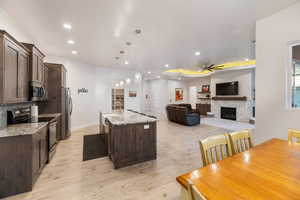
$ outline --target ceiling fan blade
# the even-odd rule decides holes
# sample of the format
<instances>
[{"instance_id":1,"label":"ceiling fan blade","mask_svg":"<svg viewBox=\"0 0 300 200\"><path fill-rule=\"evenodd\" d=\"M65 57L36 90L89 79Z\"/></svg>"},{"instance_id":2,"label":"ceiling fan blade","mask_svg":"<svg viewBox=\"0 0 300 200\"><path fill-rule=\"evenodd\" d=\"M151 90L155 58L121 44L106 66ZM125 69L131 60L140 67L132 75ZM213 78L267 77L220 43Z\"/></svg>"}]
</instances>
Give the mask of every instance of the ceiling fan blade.
<instances>
[{"instance_id":1,"label":"ceiling fan blade","mask_svg":"<svg viewBox=\"0 0 300 200\"><path fill-rule=\"evenodd\" d=\"M214 68L214 70L224 70L221 68Z\"/></svg>"},{"instance_id":2,"label":"ceiling fan blade","mask_svg":"<svg viewBox=\"0 0 300 200\"><path fill-rule=\"evenodd\" d=\"M218 70L223 70L223 68L221 68L225 65L221 65L213 67L213 69Z\"/></svg>"}]
</instances>

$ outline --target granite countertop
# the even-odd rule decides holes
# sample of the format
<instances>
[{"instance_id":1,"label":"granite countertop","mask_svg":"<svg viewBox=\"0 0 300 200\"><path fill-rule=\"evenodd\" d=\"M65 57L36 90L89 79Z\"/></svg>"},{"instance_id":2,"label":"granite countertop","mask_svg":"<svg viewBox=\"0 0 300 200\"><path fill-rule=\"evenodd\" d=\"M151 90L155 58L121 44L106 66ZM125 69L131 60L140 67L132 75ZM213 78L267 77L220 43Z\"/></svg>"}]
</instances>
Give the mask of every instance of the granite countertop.
<instances>
[{"instance_id":1,"label":"granite countertop","mask_svg":"<svg viewBox=\"0 0 300 200\"><path fill-rule=\"evenodd\" d=\"M61 113L56 113L52 114L40 114L39 117L43 118L46 117L44 118L52 117L57 118L61 116Z\"/></svg>"},{"instance_id":2,"label":"granite countertop","mask_svg":"<svg viewBox=\"0 0 300 200\"><path fill-rule=\"evenodd\" d=\"M37 133L38 131L46 126L47 126L48 123L46 122L40 122L36 123L24 123L20 124L10 125L7 127L1 130L0 131L0 138L3 137L21 136L24 135L31 135Z\"/></svg>"},{"instance_id":3,"label":"granite countertop","mask_svg":"<svg viewBox=\"0 0 300 200\"><path fill-rule=\"evenodd\" d=\"M108 120L111 124L116 125L136 124L139 123L149 123L159 121L155 118L152 118L141 114L128 111L122 111L124 112L116 113L118 112L114 113L103 114L103 117Z\"/></svg>"}]
</instances>

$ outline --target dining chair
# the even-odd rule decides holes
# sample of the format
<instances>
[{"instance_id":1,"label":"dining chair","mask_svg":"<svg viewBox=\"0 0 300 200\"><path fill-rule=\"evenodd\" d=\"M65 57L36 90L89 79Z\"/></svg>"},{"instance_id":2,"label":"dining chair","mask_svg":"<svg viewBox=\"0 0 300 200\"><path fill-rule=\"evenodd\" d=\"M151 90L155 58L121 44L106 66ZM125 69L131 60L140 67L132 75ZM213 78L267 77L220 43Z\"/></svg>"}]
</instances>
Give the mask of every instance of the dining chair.
<instances>
[{"instance_id":1,"label":"dining chair","mask_svg":"<svg viewBox=\"0 0 300 200\"><path fill-rule=\"evenodd\" d=\"M242 130L244 131L239 131L231 133L229 133L229 138L231 146L231 147L233 154L237 154L248 150L253 147L252 137L251 134L250 130Z\"/></svg>"},{"instance_id":2,"label":"dining chair","mask_svg":"<svg viewBox=\"0 0 300 200\"><path fill-rule=\"evenodd\" d=\"M220 135L209 137L203 140L200 140L199 142L202 159L203 165L203 167L209 164L211 164L224 159L230 156L232 156L232 152L231 147L229 140L228 135L224 134L225 135Z\"/></svg>"},{"instance_id":3,"label":"dining chair","mask_svg":"<svg viewBox=\"0 0 300 200\"><path fill-rule=\"evenodd\" d=\"M299 130L289 129L288 130L288 140L289 142L293 142L294 138L296 141L296 143L300 143L300 132Z\"/></svg>"},{"instance_id":4,"label":"dining chair","mask_svg":"<svg viewBox=\"0 0 300 200\"><path fill-rule=\"evenodd\" d=\"M206 200L206 198L201 194L192 181L193 180L188 179L187 192L187 196L186 200Z\"/></svg>"}]
</instances>

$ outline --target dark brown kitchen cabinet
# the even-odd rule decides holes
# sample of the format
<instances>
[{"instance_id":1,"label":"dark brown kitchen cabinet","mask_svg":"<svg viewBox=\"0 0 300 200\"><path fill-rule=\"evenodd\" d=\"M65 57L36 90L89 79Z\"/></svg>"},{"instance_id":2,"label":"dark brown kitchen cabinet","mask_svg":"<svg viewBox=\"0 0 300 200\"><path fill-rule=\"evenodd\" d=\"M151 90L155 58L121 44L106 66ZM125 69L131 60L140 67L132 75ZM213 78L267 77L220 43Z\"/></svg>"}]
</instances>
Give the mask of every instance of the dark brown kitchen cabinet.
<instances>
[{"instance_id":1,"label":"dark brown kitchen cabinet","mask_svg":"<svg viewBox=\"0 0 300 200\"><path fill-rule=\"evenodd\" d=\"M31 54L30 57L30 80L32 81L39 82L43 84L44 82L44 65L43 60L45 56L34 44L22 43L25 46L29 49Z\"/></svg>"},{"instance_id":2,"label":"dark brown kitchen cabinet","mask_svg":"<svg viewBox=\"0 0 300 200\"><path fill-rule=\"evenodd\" d=\"M146 123L129 124L123 125L114 125L108 120L105 122L109 125L108 142L108 152L109 156L113 163L116 169L147 161L156 159L157 153L157 148L156 144L157 142L157 127L156 122Z\"/></svg>"},{"instance_id":3,"label":"dark brown kitchen cabinet","mask_svg":"<svg viewBox=\"0 0 300 200\"><path fill-rule=\"evenodd\" d=\"M45 64L44 67L44 82L45 96L45 100L48 100L48 72L49 70L47 66Z\"/></svg>"},{"instance_id":4,"label":"dark brown kitchen cabinet","mask_svg":"<svg viewBox=\"0 0 300 200\"><path fill-rule=\"evenodd\" d=\"M201 115L207 115L208 112L211 112L211 104L196 104L196 108L197 112Z\"/></svg>"},{"instance_id":5,"label":"dark brown kitchen cabinet","mask_svg":"<svg viewBox=\"0 0 300 200\"><path fill-rule=\"evenodd\" d=\"M38 134L34 134L32 137L32 174L33 180L36 180L38 176L40 168L40 135Z\"/></svg>"},{"instance_id":6,"label":"dark brown kitchen cabinet","mask_svg":"<svg viewBox=\"0 0 300 200\"><path fill-rule=\"evenodd\" d=\"M48 147L48 128L46 128L41 131L39 135L40 135L40 168L42 169L45 165L47 163L48 157L49 148Z\"/></svg>"},{"instance_id":7,"label":"dark brown kitchen cabinet","mask_svg":"<svg viewBox=\"0 0 300 200\"><path fill-rule=\"evenodd\" d=\"M27 192L32 190L34 184L45 166L48 159L48 126L46 125L41 127L34 133L15 136L0 137L0 162L1 160L0 169L0 199L9 196L24 192Z\"/></svg>"},{"instance_id":8,"label":"dark brown kitchen cabinet","mask_svg":"<svg viewBox=\"0 0 300 200\"><path fill-rule=\"evenodd\" d=\"M48 158L48 136L47 134L48 128L46 127L42 129L37 133L32 136L32 172L33 182L35 182L39 175L41 171L47 162Z\"/></svg>"},{"instance_id":9,"label":"dark brown kitchen cabinet","mask_svg":"<svg viewBox=\"0 0 300 200\"><path fill-rule=\"evenodd\" d=\"M0 72L1 70L0 77L0 104L17 103L27 101L29 100L29 53L28 49L21 44L5 31L0 30Z\"/></svg>"},{"instance_id":10,"label":"dark brown kitchen cabinet","mask_svg":"<svg viewBox=\"0 0 300 200\"><path fill-rule=\"evenodd\" d=\"M66 72L65 68L62 68L61 73L61 79L62 87L65 88L66 86Z\"/></svg>"},{"instance_id":11,"label":"dark brown kitchen cabinet","mask_svg":"<svg viewBox=\"0 0 300 200\"><path fill-rule=\"evenodd\" d=\"M18 99L21 100L27 101L28 100L29 88L29 54L27 53L22 52L20 55L19 63L18 68Z\"/></svg>"}]
</instances>

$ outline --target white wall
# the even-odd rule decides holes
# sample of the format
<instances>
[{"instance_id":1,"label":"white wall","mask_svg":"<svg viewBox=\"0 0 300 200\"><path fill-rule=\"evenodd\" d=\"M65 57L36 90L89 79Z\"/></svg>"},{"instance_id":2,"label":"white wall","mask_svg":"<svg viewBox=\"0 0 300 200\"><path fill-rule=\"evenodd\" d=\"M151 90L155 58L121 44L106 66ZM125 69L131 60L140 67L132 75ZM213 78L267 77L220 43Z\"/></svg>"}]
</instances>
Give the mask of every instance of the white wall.
<instances>
[{"instance_id":1,"label":"white wall","mask_svg":"<svg viewBox=\"0 0 300 200\"><path fill-rule=\"evenodd\" d=\"M188 89L186 85L185 81L173 80L168 80L168 87L169 99L169 103L173 104L186 103L188 102ZM176 88L180 88L183 89L183 100L181 101L176 101L176 97L175 90Z\"/></svg>"},{"instance_id":2,"label":"white wall","mask_svg":"<svg viewBox=\"0 0 300 200\"><path fill-rule=\"evenodd\" d=\"M299 24L300 14L300 3L298 3L269 17L257 22L256 33L256 54L257 58L256 81L256 139L258 143L275 137L278 138L287 139L287 129L290 128L300 129L300 110L287 110L285 107L285 87L286 83L285 72L287 65L287 61L286 61L288 50L287 43L291 41L300 40L300 28Z\"/></svg>"},{"instance_id":3,"label":"white wall","mask_svg":"<svg viewBox=\"0 0 300 200\"><path fill-rule=\"evenodd\" d=\"M253 82L252 78L254 73L254 69L247 69L245 70L231 71L213 74L211 78L211 92L212 96L216 96L216 84L219 83L238 81L239 85L239 96L245 96L247 97L247 101L212 101L211 107L211 111L215 114L215 117L220 118L221 118L221 107L229 107L236 108L236 113L237 121L248 122L252 116L252 107L254 103L252 99L253 89Z\"/></svg>"},{"instance_id":4,"label":"white wall","mask_svg":"<svg viewBox=\"0 0 300 200\"><path fill-rule=\"evenodd\" d=\"M252 82L251 80L252 74L254 70L252 69L248 69L246 70L230 71L213 74L211 77L211 88L212 96L216 96L216 84L219 83L230 82L234 81L238 81L239 83L239 96L245 96L249 99L251 99L252 89Z\"/></svg>"},{"instance_id":5,"label":"white wall","mask_svg":"<svg viewBox=\"0 0 300 200\"><path fill-rule=\"evenodd\" d=\"M167 104L182 103L186 103L188 100L188 91L186 85L187 84L183 81L176 80L156 79L157 80L153 80L147 81L148 86L148 91L150 95L149 107L151 112L156 115L162 117L166 117L165 108ZM183 90L183 101L175 101L175 89L177 88L182 88Z\"/></svg>"},{"instance_id":6,"label":"white wall","mask_svg":"<svg viewBox=\"0 0 300 200\"><path fill-rule=\"evenodd\" d=\"M187 87L195 86L199 89L203 88L202 87L202 85L210 85L211 79L211 77L210 76L207 76L203 77L195 78L191 78L187 80L186 79L186 83Z\"/></svg>"},{"instance_id":7,"label":"white wall","mask_svg":"<svg viewBox=\"0 0 300 200\"><path fill-rule=\"evenodd\" d=\"M34 39L28 35L20 28L22 25L16 23L5 11L0 8L0 29L6 31L14 37L19 41L22 42L26 42L30 43L34 42Z\"/></svg>"},{"instance_id":8,"label":"white wall","mask_svg":"<svg viewBox=\"0 0 300 200\"><path fill-rule=\"evenodd\" d=\"M202 85L210 85L211 83L211 77L209 76L204 76L206 77L191 78L186 80L186 85L188 89L189 87L188 93L189 91L188 98L189 96L188 102L191 103L193 108L194 108L195 110L196 106L193 99L195 95L196 95L196 103L210 103L210 101L208 100L199 100L198 98L198 94L197 92L202 89ZM190 93L195 91L194 87L198 88L197 89L196 93L197 94L193 94ZM205 94L201 94L200 97L206 97L206 95Z\"/></svg>"},{"instance_id":9,"label":"white wall","mask_svg":"<svg viewBox=\"0 0 300 200\"><path fill-rule=\"evenodd\" d=\"M99 111L104 112L111 112L111 91L115 84L116 83L127 78L131 78L133 80L134 76L134 72L116 69L108 69L90 65L74 60L57 57L46 57L45 61L50 62L63 64L67 69L67 87L70 87L73 101L73 112L71 120L71 126L72 130L98 123ZM125 94L125 109L133 109L138 111L141 109L142 99L142 82L135 82L133 81L129 84L124 84ZM137 97L128 97L128 90L137 92ZM78 89L85 88L90 92L78 95Z\"/></svg>"}]
</instances>

